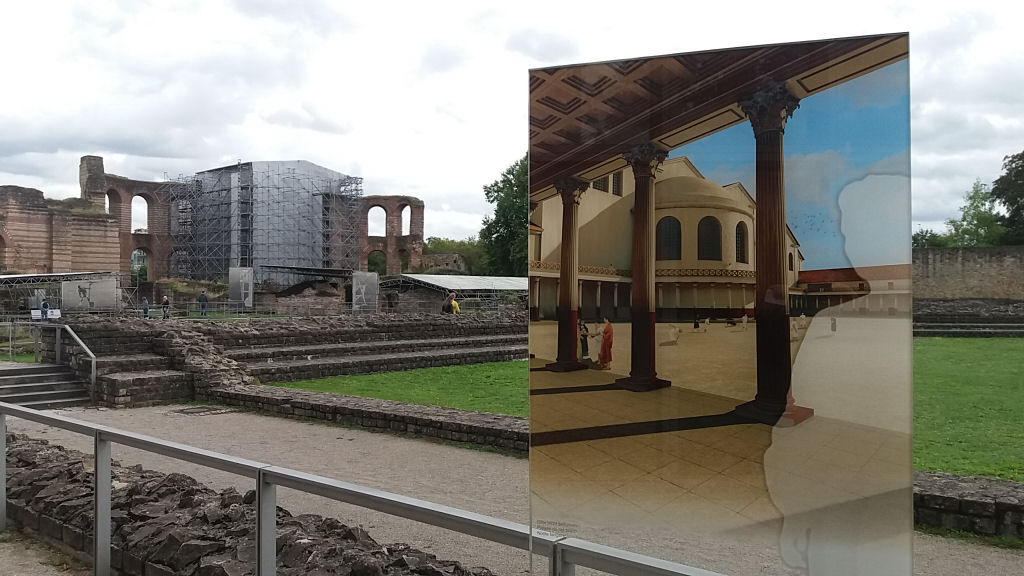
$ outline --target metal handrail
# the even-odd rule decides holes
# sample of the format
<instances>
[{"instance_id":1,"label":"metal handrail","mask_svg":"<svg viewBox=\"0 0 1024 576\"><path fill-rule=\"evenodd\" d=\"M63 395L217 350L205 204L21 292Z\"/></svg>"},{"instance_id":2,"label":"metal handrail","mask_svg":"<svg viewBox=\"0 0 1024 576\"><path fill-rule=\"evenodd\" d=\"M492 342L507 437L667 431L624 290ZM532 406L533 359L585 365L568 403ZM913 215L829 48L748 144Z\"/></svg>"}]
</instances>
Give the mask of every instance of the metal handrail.
<instances>
[{"instance_id":1,"label":"metal handrail","mask_svg":"<svg viewBox=\"0 0 1024 576\"><path fill-rule=\"evenodd\" d=\"M64 324L63 327L81 349L91 360L90 387L90 394L95 390L97 371L97 357L80 338L69 325Z\"/></svg>"},{"instance_id":2,"label":"metal handrail","mask_svg":"<svg viewBox=\"0 0 1024 576\"><path fill-rule=\"evenodd\" d=\"M619 575L686 576L722 576L715 573L574 538L569 538L531 529L526 525L384 491L236 457L75 419L0 402L0 451L5 455L0 460L0 492L6 502L6 415L13 416L93 437L95 458L94 491L93 574L99 576L110 576L111 516L111 444L115 443L255 479L257 499L257 576L273 576L276 572L276 486L286 487L478 537L485 540L526 550L549 558L550 576L573 576L576 565L584 566ZM6 529L6 506L0 506L0 531Z\"/></svg>"}]
</instances>

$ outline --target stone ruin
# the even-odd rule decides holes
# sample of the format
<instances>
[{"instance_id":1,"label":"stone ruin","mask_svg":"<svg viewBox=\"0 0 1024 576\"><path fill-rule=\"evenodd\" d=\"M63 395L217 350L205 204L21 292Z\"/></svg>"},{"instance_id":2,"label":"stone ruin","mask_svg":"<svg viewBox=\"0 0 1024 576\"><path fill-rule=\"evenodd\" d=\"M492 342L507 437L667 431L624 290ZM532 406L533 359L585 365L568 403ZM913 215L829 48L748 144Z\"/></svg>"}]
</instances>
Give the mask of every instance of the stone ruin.
<instances>
[{"instance_id":1,"label":"stone ruin","mask_svg":"<svg viewBox=\"0 0 1024 576\"><path fill-rule=\"evenodd\" d=\"M140 466L124 467L115 461L112 467L112 534L111 565L119 574L131 576L247 576L255 573L256 553L255 530L255 490L240 495L233 487L217 492L186 475L145 470ZM92 551L94 458L87 455L23 435L7 434L8 514L19 525L85 560ZM455 561L443 560L403 543L379 544L362 528L348 526L336 519L307 514L295 516L279 506L277 510L277 573L282 576L312 575L379 576L493 576L487 568L468 568Z\"/></svg>"}]
</instances>

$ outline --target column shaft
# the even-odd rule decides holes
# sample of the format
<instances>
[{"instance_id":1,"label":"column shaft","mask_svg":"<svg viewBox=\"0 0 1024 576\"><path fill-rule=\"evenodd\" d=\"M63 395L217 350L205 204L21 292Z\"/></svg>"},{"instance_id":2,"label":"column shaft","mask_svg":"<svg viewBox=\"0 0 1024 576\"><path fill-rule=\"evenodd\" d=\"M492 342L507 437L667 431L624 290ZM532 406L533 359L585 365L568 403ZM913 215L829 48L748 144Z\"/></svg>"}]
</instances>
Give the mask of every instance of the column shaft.
<instances>
[{"instance_id":1,"label":"column shaft","mask_svg":"<svg viewBox=\"0 0 1024 576\"><path fill-rule=\"evenodd\" d=\"M575 179L564 179L559 181L555 185L561 197L563 210L561 232L559 290L557 317L558 324L557 351L556 361L546 367L553 371L568 371L584 369L584 365L577 360L577 327L579 308L578 263L578 234L577 211L582 193L589 187L588 183Z\"/></svg>"}]
</instances>

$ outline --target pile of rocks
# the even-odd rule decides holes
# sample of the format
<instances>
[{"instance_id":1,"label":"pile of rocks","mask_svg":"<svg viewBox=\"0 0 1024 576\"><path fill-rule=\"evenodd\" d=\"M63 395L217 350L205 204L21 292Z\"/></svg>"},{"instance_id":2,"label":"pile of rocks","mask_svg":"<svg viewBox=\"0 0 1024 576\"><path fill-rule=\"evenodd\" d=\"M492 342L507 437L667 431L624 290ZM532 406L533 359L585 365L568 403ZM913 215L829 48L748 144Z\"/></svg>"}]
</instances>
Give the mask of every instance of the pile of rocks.
<instances>
[{"instance_id":1,"label":"pile of rocks","mask_svg":"<svg viewBox=\"0 0 1024 576\"><path fill-rule=\"evenodd\" d=\"M164 474L135 467L121 467L115 462L113 468L111 564L120 573L135 576L240 576L254 573L256 558L255 533L255 491L241 494L232 488L217 492L182 474ZM85 554L92 550L92 507L93 457L21 435L8 435L8 509L13 520L52 541ZM360 528L347 526L337 520L313 515L292 516L287 510L277 508L277 573L283 576L320 575L382 576L387 575L455 576L491 576L487 568L466 568L457 562L443 560L403 543L380 545Z\"/></svg>"}]
</instances>

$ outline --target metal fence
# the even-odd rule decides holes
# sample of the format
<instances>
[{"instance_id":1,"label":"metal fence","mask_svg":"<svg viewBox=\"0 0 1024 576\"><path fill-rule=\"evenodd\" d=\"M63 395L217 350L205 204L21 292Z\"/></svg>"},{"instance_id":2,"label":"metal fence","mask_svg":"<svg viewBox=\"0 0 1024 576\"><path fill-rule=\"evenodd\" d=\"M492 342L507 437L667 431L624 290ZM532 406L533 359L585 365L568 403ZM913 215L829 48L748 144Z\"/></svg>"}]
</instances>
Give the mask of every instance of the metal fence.
<instances>
[{"instance_id":1,"label":"metal fence","mask_svg":"<svg viewBox=\"0 0 1024 576\"><path fill-rule=\"evenodd\" d=\"M71 327L65 324L50 322L5 321L0 323L7 326L9 338L8 345L9 358L14 361L18 342L25 342L22 338L31 338L34 363L39 363L42 359L42 350L41 343L47 331L53 331L55 359L55 364L64 364L64 358L62 333L67 333L89 359L91 364L89 380L90 384L90 395L95 389L97 372L96 356L80 338Z\"/></svg>"},{"instance_id":2,"label":"metal fence","mask_svg":"<svg viewBox=\"0 0 1024 576\"><path fill-rule=\"evenodd\" d=\"M6 415L17 417L93 437L95 461L93 502L94 508L93 573L98 576L110 576L111 520L111 445L118 444L254 479L256 486L256 520L257 576L273 576L276 572L276 487L286 487L469 535L538 554L548 559L548 573L552 576L573 576L578 565L613 574L634 576L722 576L711 572L582 540L532 530L526 525L341 481L201 449L156 438L0 402L0 474L0 491L6 500ZM0 530L6 529L6 506L0 506Z\"/></svg>"}]
</instances>

